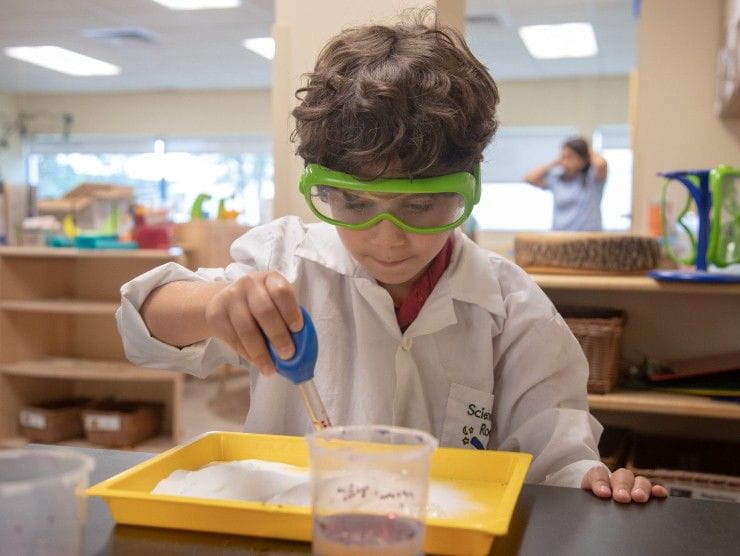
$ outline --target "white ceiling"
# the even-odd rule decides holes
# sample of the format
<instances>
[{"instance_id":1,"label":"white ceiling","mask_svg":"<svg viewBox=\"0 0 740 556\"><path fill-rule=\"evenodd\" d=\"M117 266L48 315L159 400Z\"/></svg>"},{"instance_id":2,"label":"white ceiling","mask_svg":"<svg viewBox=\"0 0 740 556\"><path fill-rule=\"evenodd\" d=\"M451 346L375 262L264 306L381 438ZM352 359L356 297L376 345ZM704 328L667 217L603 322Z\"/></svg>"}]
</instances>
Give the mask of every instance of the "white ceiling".
<instances>
[{"instance_id":1,"label":"white ceiling","mask_svg":"<svg viewBox=\"0 0 740 556\"><path fill-rule=\"evenodd\" d=\"M0 92L92 92L264 88L270 85L270 62L244 49L241 45L243 38L269 36L273 17L273 0L243 0L240 8L219 10L173 11L149 0L0 0L0 51L6 46L57 45L118 65L123 69L121 75L100 77L72 77L0 55ZM632 14L632 0L466 0L467 21L466 34L472 49L489 68L497 80L627 74L634 65L636 21ZM598 56L586 59L556 60L536 60L531 58L518 37L517 28L522 25L556 23L587 20L593 24L599 48ZM154 35L154 42L131 39L108 41L83 36L86 30L102 28L128 28L133 27Z\"/></svg>"},{"instance_id":2,"label":"white ceiling","mask_svg":"<svg viewBox=\"0 0 740 556\"><path fill-rule=\"evenodd\" d=\"M472 51L481 59L497 80L514 80L565 77L627 75L635 65L637 19L632 12L633 0L466 0L466 35ZM547 60L536 60L529 55L518 35L517 28L526 25L565 23L570 22L590 22L593 26L599 50L598 55L590 58ZM494 15L499 24L485 21L488 16Z\"/></svg>"}]
</instances>

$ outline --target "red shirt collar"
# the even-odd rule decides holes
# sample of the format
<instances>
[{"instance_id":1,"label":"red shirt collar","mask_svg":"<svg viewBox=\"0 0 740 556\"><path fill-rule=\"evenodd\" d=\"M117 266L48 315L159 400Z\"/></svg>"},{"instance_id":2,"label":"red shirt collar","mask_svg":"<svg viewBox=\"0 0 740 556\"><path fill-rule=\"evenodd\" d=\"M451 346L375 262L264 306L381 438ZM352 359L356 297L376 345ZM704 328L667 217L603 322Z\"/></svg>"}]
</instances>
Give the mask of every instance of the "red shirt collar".
<instances>
[{"instance_id":1,"label":"red shirt collar","mask_svg":"<svg viewBox=\"0 0 740 556\"><path fill-rule=\"evenodd\" d=\"M413 285L407 297L401 302L394 302L395 311L400 330L405 331L418 315L427 299L431 294L440 278L449 265L454 246L453 234L451 234L443 247L440 251L430 263L425 271Z\"/></svg>"}]
</instances>

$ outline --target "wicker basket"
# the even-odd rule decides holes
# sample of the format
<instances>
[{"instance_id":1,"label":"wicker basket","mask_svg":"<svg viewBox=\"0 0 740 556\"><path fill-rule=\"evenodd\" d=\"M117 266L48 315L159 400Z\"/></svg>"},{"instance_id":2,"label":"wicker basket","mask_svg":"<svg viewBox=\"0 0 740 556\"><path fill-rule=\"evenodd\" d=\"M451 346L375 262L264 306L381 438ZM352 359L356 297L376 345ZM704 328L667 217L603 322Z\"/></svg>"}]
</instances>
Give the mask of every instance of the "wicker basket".
<instances>
[{"instance_id":1,"label":"wicker basket","mask_svg":"<svg viewBox=\"0 0 740 556\"><path fill-rule=\"evenodd\" d=\"M588 392L602 394L611 391L614 387L618 379L622 336L625 320L624 312L608 309L561 308L561 313L572 332L579 342L589 364Z\"/></svg>"},{"instance_id":2,"label":"wicker basket","mask_svg":"<svg viewBox=\"0 0 740 556\"><path fill-rule=\"evenodd\" d=\"M740 502L740 478L736 463L740 455L740 443L714 441L710 440L641 435L636 435L633 440L630 456L625 466L636 474L645 476L653 482L664 485L672 496L677 496L734 502Z\"/></svg>"},{"instance_id":3,"label":"wicker basket","mask_svg":"<svg viewBox=\"0 0 740 556\"><path fill-rule=\"evenodd\" d=\"M740 503L740 477L708 473L661 469L640 469L629 463L626 466L636 475L643 475L653 483L663 485L667 489L670 496L693 498Z\"/></svg>"}]
</instances>

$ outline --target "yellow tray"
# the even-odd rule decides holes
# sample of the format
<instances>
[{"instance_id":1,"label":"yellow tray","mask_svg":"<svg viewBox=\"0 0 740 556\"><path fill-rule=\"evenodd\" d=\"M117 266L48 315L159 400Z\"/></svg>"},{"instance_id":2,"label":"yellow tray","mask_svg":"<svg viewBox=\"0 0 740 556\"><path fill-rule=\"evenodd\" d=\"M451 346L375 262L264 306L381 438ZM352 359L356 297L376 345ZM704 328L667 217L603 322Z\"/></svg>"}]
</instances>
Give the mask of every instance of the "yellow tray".
<instances>
[{"instance_id":1,"label":"yellow tray","mask_svg":"<svg viewBox=\"0 0 740 556\"><path fill-rule=\"evenodd\" d=\"M310 509L303 507L231 500L222 500L166 495L154 495L150 493L159 481L178 469L196 470L211 462L256 459L278 462L304 467L308 467L308 447L302 437L216 432L211 432L196 438L189 443L169 450L88 489L87 494L101 497L108 503L114 520L122 524L173 528L305 541L310 541L312 529ZM431 475L433 480L448 484L464 492L476 508L456 518L427 518L425 552L441 554L487 554L495 536L505 535L532 455L521 453L441 448L433 454Z\"/></svg>"}]
</instances>

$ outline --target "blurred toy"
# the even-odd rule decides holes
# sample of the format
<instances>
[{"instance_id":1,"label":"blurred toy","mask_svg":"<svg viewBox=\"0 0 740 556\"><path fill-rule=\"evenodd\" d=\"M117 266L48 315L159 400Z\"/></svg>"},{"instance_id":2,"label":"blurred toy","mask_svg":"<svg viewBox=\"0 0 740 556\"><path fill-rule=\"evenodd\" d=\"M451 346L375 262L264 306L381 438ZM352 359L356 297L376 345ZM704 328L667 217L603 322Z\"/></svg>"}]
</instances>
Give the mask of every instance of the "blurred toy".
<instances>
[{"instance_id":1,"label":"blurred toy","mask_svg":"<svg viewBox=\"0 0 740 556\"><path fill-rule=\"evenodd\" d=\"M75 225L74 220L70 214L69 214L64 217L62 224L62 230L64 234L68 238L73 238L78 234L77 229Z\"/></svg>"},{"instance_id":2,"label":"blurred toy","mask_svg":"<svg viewBox=\"0 0 740 556\"><path fill-rule=\"evenodd\" d=\"M655 280L669 281L722 282L740 283L740 275L725 272L707 271L709 264L721 269L740 262L740 192L740 169L725 165L721 165L713 169L665 172L658 174L667 178L662 194L661 222L665 248L668 255L679 263L695 266L696 271L662 270L649 272ZM684 232L689 241L689 255L681 257L675 254L670 244L671 229L667 221L667 189L674 181L682 184L688 191L686 201L676 217L675 226ZM698 217L698 228L696 235L687 221L690 216Z\"/></svg>"},{"instance_id":3,"label":"blurred toy","mask_svg":"<svg viewBox=\"0 0 740 556\"><path fill-rule=\"evenodd\" d=\"M80 249L135 249L139 247L138 242L130 241L120 241L117 236L113 235L110 236L98 235L89 236L85 235L77 235L73 241L73 246Z\"/></svg>"},{"instance_id":4,"label":"blurred toy","mask_svg":"<svg viewBox=\"0 0 740 556\"><path fill-rule=\"evenodd\" d=\"M201 193L196 198L191 209L191 220L207 219L208 217L207 213L204 212L203 207L204 202L211 199L211 194Z\"/></svg>"},{"instance_id":5,"label":"blurred toy","mask_svg":"<svg viewBox=\"0 0 740 556\"><path fill-rule=\"evenodd\" d=\"M72 218L77 231L74 235L81 233L92 235L104 235L117 234L120 216L128 211L133 202L133 187L109 184L83 183L66 194L62 199L48 200L38 200L38 211L40 215L52 215L64 222L68 217ZM65 233L70 228L66 226Z\"/></svg>"},{"instance_id":6,"label":"blurred toy","mask_svg":"<svg viewBox=\"0 0 740 556\"><path fill-rule=\"evenodd\" d=\"M137 243L141 248L156 249L168 249L172 244L173 226L169 219L166 209L148 209L142 205L138 205L133 208L133 219L134 225L131 235L131 239Z\"/></svg>"},{"instance_id":7,"label":"blurred toy","mask_svg":"<svg viewBox=\"0 0 740 556\"><path fill-rule=\"evenodd\" d=\"M239 215L239 210L230 210L226 208L226 201L229 199L222 199L219 201L217 217L220 220L236 220Z\"/></svg>"}]
</instances>

